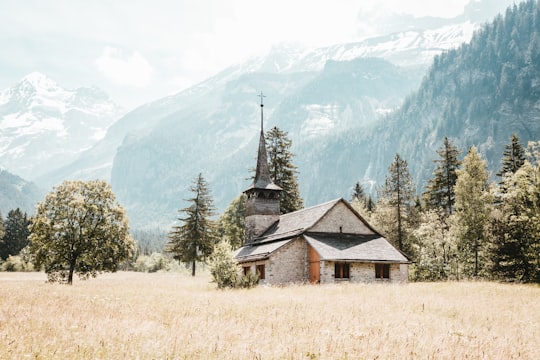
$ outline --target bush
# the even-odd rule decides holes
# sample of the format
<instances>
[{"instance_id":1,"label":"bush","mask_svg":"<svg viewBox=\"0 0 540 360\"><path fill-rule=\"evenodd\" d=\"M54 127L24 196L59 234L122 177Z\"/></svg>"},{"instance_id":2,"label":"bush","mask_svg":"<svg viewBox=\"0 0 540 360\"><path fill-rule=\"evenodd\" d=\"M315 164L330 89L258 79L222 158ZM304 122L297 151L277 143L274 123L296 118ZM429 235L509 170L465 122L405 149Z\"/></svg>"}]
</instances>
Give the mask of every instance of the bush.
<instances>
[{"instance_id":1,"label":"bush","mask_svg":"<svg viewBox=\"0 0 540 360\"><path fill-rule=\"evenodd\" d=\"M171 259L160 253L155 252L150 255L151 256L141 255L138 257L133 265L133 270L137 272L146 272L151 273L156 272L161 270L168 271L171 266Z\"/></svg>"},{"instance_id":2,"label":"bush","mask_svg":"<svg viewBox=\"0 0 540 360\"><path fill-rule=\"evenodd\" d=\"M0 270L10 272L30 272L35 270L31 262L26 261L20 256L11 256L11 254L1 266Z\"/></svg>"},{"instance_id":3,"label":"bush","mask_svg":"<svg viewBox=\"0 0 540 360\"><path fill-rule=\"evenodd\" d=\"M210 266L210 272L214 282L217 283L218 288L250 288L254 286L258 283L259 277L257 274L249 273L246 275L239 276L238 267L234 259L231 246L227 241L221 241L215 246L209 262Z\"/></svg>"}]
</instances>

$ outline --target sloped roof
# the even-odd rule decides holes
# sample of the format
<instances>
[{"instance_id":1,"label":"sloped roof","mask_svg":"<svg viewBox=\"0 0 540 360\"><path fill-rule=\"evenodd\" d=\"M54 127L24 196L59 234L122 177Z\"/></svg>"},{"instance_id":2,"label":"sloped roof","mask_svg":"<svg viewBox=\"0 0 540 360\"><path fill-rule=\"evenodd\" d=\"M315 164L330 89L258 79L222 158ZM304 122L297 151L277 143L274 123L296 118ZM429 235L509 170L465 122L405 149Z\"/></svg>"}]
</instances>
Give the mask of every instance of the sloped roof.
<instances>
[{"instance_id":1,"label":"sloped roof","mask_svg":"<svg viewBox=\"0 0 540 360\"><path fill-rule=\"evenodd\" d=\"M378 262L409 263L411 261L373 229L346 201L341 198L283 215L260 236L250 243L239 249L235 256L238 261L243 262L266 259L275 251L289 242L301 236L314 248L323 260L332 260ZM343 233L309 232L321 219L339 203L344 203L374 234L349 234Z\"/></svg>"},{"instance_id":2,"label":"sloped roof","mask_svg":"<svg viewBox=\"0 0 540 360\"><path fill-rule=\"evenodd\" d=\"M277 221L264 232L260 237L255 239L253 243L262 243L284 238L291 238L299 235L306 231L319 221L324 215L338 203L343 199L337 199L325 203L286 214L280 216L279 220Z\"/></svg>"},{"instance_id":3,"label":"sloped roof","mask_svg":"<svg viewBox=\"0 0 540 360\"><path fill-rule=\"evenodd\" d=\"M239 259L243 262L248 261L253 261L265 259L273 252L288 243L290 239L285 240L277 241L256 245L258 246L245 246L239 249L235 255L235 258Z\"/></svg>"},{"instance_id":4,"label":"sloped roof","mask_svg":"<svg viewBox=\"0 0 540 360\"><path fill-rule=\"evenodd\" d=\"M335 233L307 233L303 236L309 244L317 251L322 260L346 261L348 260L372 262L387 262L410 263L410 260L394 247L385 239L378 234L372 235L364 235Z\"/></svg>"}]
</instances>

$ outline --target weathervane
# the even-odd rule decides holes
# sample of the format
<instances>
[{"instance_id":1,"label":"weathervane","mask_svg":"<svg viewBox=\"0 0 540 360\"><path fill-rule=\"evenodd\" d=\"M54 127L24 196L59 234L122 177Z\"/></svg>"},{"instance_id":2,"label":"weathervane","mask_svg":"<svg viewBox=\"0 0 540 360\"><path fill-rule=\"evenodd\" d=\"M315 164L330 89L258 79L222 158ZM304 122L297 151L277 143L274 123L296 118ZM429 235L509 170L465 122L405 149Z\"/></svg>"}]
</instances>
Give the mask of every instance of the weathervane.
<instances>
[{"instance_id":1,"label":"weathervane","mask_svg":"<svg viewBox=\"0 0 540 360\"><path fill-rule=\"evenodd\" d=\"M261 109L261 131L263 131L263 109L264 105L263 104L263 98L266 97L261 90L261 93L258 95L256 96L260 97L261 101L261 105L260 103Z\"/></svg>"}]
</instances>

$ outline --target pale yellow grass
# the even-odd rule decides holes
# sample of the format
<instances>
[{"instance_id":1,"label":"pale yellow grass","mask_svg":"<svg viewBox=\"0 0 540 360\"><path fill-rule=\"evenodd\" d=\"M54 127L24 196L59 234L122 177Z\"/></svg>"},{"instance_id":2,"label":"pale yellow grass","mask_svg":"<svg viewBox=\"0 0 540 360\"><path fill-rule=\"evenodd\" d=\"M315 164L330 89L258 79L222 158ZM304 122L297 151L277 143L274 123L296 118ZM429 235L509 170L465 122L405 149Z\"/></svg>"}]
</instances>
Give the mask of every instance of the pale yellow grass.
<instances>
[{"instance_id":1,"label":"pale yellow grass","mask_svg":"<svg viewBox=\"0 0 540 360\"><path fill-rule=\"evenodd\" d=\"M184 275L128 273L108 274L86 281L75 281L73 286L45 284L45 274L24 274L0 273L0 359L307 359L311 358L332 359L540 359L540 287L489 283L416 283L405 285L365 285L262 287L249 290L218 291L206 276L192 278Z\"/></svg>"}]
</instances>

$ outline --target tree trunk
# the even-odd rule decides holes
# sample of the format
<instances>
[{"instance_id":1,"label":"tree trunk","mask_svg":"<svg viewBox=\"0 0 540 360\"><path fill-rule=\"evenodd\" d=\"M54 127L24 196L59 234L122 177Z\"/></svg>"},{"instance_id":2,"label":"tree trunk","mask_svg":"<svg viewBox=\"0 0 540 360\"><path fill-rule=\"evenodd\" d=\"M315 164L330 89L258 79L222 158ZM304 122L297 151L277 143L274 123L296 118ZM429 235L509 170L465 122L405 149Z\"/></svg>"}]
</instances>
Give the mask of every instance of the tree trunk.
<instances>
[{"instance_id":1,"label":"tree trunk","mask_svg":"<svg viewBox=\"0 0 540 360\"><path fill-rule=\"evenodd\" d=\"M196 266L196 262L194 259L192 262L192 276L195 276Z\"/></svg>"},{"instance_id":2,"label":"tree trunk","mask_svg":"<svg viewBox=\"0 0 540 360\"><path fill-rule=\"evenodd\" d=\"M75 268L75 264L76 262L75 260L71 260L70 263L68 277L67 283L68 285L72 285L73 281L73 276Z\"/></svg>"}]
</instances>

